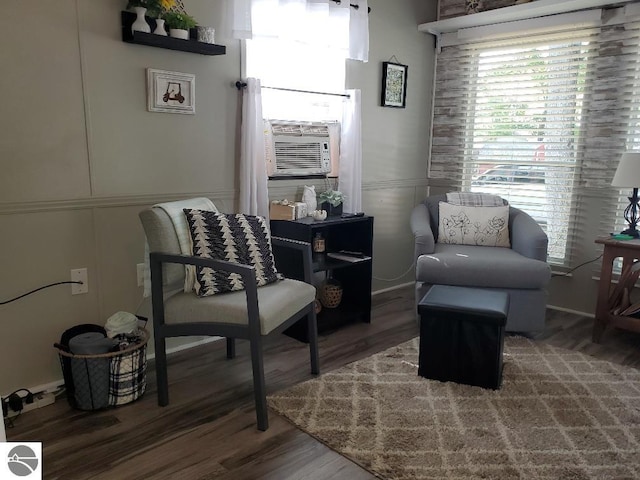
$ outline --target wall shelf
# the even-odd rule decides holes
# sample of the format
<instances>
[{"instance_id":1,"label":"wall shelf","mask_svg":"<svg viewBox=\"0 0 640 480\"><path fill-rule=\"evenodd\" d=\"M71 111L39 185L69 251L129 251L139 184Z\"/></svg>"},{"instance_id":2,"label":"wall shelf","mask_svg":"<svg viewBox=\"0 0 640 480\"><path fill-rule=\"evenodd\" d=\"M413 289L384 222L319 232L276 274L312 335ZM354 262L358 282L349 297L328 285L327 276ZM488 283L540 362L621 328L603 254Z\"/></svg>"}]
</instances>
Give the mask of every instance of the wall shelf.
<instances>
[{"instance_id":1,"label":"wall shelf","mask_svg":"<svg viewBox=\"0 0 640 480\"><path fill-rule=\"evenodd\" d=\"M205 55L224 55L226 52L226 47L222 45L210 44L197 41L197 34L196 29L190 29L190 39L186 40L148 33L131 30L131 26L136 18L136 14L132 12L121 11L122 29L122 39L124 42L155 47L200 54ZM155 19L146 16L147 23L151 26L152 32L155 28Z\"/></svg>"}]
</instances>

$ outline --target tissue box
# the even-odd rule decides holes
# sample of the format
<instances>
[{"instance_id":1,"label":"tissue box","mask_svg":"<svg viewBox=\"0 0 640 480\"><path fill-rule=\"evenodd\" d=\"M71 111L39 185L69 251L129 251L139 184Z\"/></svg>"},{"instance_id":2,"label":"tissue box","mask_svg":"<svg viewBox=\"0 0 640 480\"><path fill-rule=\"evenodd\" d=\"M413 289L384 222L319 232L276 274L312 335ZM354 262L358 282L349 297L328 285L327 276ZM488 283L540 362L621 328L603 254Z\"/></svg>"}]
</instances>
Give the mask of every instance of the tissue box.
<instances>
[{"instance_id":1,"label":"tissue box","mask_svg":"<svg viewBox=\"0 0 640 480\"><path fill-rule=\"evenodd\" d=\"M296 220L296 210L295 205L289 204L285 205L278 203L272 202L270 205L270 210L269 214L271 220Z\"/></svg>"}]
</instances>

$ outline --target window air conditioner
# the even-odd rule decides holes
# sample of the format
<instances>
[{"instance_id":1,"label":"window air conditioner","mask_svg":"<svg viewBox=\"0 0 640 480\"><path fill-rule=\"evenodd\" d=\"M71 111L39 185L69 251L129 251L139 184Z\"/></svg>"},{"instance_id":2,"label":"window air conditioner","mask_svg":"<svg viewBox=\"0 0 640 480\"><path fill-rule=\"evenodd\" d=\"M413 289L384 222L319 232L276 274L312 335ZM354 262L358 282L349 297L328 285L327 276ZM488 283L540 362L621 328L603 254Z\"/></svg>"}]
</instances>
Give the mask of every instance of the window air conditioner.
<instances>
[{"instance_id":1,"label":"window air conditioner","mask_svg":"<svg viewBox=\"0 0 640 480\"><path fill-rule=\"evenodd\" d=\"M327 124L318 123L291 122L270 120L265 122L265 149L267 164L267 172L270 177L291 176L325 175L331 172L331 162L329 128Z\"/></svg>"}]
</instances>

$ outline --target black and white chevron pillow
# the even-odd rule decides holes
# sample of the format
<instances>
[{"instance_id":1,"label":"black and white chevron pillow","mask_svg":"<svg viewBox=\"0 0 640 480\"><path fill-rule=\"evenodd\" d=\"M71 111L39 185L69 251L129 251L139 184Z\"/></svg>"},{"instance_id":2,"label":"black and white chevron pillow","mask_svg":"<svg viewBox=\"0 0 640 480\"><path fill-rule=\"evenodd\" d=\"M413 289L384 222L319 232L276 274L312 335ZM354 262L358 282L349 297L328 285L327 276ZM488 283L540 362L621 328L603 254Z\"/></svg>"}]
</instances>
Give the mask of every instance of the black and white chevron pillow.
<instances>
[{"instance_id":1,"label":"black and white chevron pillow","mask_svg":"<svg viewBox=\"0 0 640 480\"><path fill-rule=\"evenodd\" d=\"M221 260L254 266L256 270L256 282L259 287L284 278L276 271L269 232L264 217L237 214L229 214L193 209L184 209L190 231L194 256ZM200 296L207 296L225 292L243 290L245 286L239 274L205 267L196 267L195 292Z\"/></svg>"}]
</instances>

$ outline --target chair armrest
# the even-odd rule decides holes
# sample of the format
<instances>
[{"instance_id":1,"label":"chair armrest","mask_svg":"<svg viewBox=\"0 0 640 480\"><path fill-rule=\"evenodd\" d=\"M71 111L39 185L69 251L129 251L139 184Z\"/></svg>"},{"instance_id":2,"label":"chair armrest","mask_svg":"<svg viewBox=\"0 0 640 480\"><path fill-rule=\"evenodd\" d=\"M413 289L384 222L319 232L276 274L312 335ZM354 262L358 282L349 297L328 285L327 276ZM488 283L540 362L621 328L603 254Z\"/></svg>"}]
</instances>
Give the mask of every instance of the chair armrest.
<instances>
[{"instance_id":1,"label":"chair armrest","mask_svg":"<svg viewBox=\"0 0 640 480\"><path fill-rule=\"evenodd\" d=\"M301 251L303 256L303 267L304 281L307 283L312 284L313 271L312 262L312 256L311 245L310 243L281 237L271 237L272 245Z\"/></svg>"},{"instance_id":2,"label":"chair armrest","mask_svg":"<svg viewBox=\"0 0 640 480\"><path fill-rule=\"evenodd\" d=\"M198 266L203 267L209 267L218 270L222 270L241 275L243 282L250 280L255 284L256 280L255 275L255 267L248 265L220 260L185 255L173 254L168 254L157 252L150 252L150 263L152 274L155 266L157 271L162 275L162 270L157 268L163 263L173 263Z\"/></svg>"},{"instance_id":3,"label":"chair armrest","mask_svg":"<svg viewBox=\"0 0 640 480\"><path fill-rule=\"evenodd\" d=\"M154 324L164 325L163 277L162 268L162 263L173 263L211 268L235 273L241 276L245 288L245 292L247 300L248 318L251 326L259 330L259 325L253 325L253 319L259 319L259 311L255 267L243 264L225 261L185 255L169 254L157 252L149 253L151 277L152 303L153 310Z\"/></svg>"},{"instance_id":4,"label":"chair armrest","mask_svg":"<svg viewBox=\"0 0 640 480\"><path fill-rule=\"evenodd\" d=\"M419 204L412 209L410 220L410 225L415 241L415 259L424 254L429 254L434 252L435 244L434 236L430 224L430 219L428 209L425 204Z\"/></svg>"},{"instance_id":5,"label":"chair armrest","mask_svg":"<svg viewBox=\"0 0 640 480\"><path fill-rule=\"evenodd\" d=\"M511 245L513 250L526 257L542 261L547 262L548 237L535 220L525 212L512 207L510 210L510 222Z\"/></svg>"}]
</instances>

